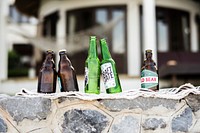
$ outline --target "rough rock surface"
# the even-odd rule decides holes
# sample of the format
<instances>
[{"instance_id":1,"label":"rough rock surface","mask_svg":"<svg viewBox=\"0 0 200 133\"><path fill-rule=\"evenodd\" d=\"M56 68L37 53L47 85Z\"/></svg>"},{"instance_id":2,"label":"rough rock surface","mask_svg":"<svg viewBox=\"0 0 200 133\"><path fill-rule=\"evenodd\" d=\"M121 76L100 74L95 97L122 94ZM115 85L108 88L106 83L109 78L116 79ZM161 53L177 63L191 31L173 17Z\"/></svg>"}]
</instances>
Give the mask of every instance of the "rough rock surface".
<instances>
[{"instance_id":1,"label":"rough rock surface","mask_svg":"<svg viewBox=\"0 0 200 133\"><path fill-rule=\"evenodd\" d=\"M0 119L0 132L3 133L7 132L7 125L1 117Z\"/></svg>"},{"instance_id":2,"label":"rough rock surface","mask_svg":"<svg viewBox=\"0 0 200 133\"><path fill-rule=\"evenodd\" d=\"M30 98L22 97L18 97L14 96L16 97L11 97L5 98L0 100L0 107L7 111L13 118L17 123L22 121L24 118L33 120L37 118L40 120L45 119L50 112L51 110L51 101L50 99L42 98L36 97L38 98Z\"/></svg>"},{"instance_id":3,"label":"rough rock surface","mask_svg":"<svg viewBox=\"0 0 200 133\"><path fill-rule=\"evenodd\" d=\"M173 132L177 132L179 131L184 132L188 132L190 127L192 126L193 119L191 107L190 109L189 107L185 109L182 113L177 115L177 116L173 118L171 125L172 129Z\"/></svg>"},{"instance_id":4,"label":"rough rock surface","mask_svg":"<svg viewBox=\"0 0 200 133\"><path fill-rule=\"evenodd\" d=\"M123 98L109 99L83 100L74 96L70 97L65 96L53 98L41 97L14 96L0 95L0 132L5 133L22 133L26 132L33 133L40 133L38 132L47 133L87 133L136 133L158 133L162 132L171 133L195 133L200 131L200 106L200 95L192 94L180 99L171 99L147 97L138 97L134 99L127 99Z\"/></svg>"},{"instance_id":5,"label":"rough rock surface","mask_svg":"<svg viewBox=\"0 0 200 133\"><path fill-rule=\"evenodd\" d=\"M158 128L165 128L167 124L166 123L163 119L151 118L153 119L150 118L148 119L146 119L144 123L143 122L142 126L144 129L145 130L154 130Z\"/></svg>"},{"instance_id":6,"label":"rough rock surface","mask_svg":"<svg viewBox=\"0 0 200 133\"><path fill-rule=\"evenodd\" d=\"M118 119L116 123L115 121L113 125L111 128L111 132L114 133L126 133L124 132L129 133L139 133L140 125L140 120L131 115L126 115L128 116L123 116Z\"/></svg>"},{"instance_id":7,"label":"rough rock surface","mask_svg":"<svg viewBox=\"0 0 200 133\"><path fill-rule=\"evenodd\" d=\"M100 133L105 129L109 122L108 123L108 118L99 112L95 110L86 110L74 109L67 111L64 115L64 121L62 125L63 129L63 132L80 133Z\"/></svg>"}]
</instances>

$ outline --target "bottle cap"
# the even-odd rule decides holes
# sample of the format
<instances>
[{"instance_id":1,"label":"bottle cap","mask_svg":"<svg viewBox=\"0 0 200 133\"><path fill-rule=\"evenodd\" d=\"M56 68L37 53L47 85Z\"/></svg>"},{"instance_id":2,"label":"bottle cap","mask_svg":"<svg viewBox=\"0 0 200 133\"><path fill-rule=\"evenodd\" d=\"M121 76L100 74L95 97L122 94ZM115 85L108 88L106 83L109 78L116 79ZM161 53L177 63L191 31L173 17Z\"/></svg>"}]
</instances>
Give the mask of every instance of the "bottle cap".
<instances>
[{"instance_id":1,"label":"bottle cap","mask_svg":"<svg viewBox=\"0 0 200 133\"><path fill-rule=\"evenodd\" d=\"M96 36L90 36L90 39L96 39Z\"/></svg>"},{"instance_id":2,"label":"bottle cap","mask_svg":"<svg viewBox=\"0 0 200 133\"><path fill-rule=\"evenodd\" d=\"M46 54L54 54L53 50L50 50L50 49L46 51Z\"/></svg>"},{"instance_id":3,"label":"bottle cap","mask_svg":"<svg viewBox=\"0 0 200 133\"><path fill-rule=\"evenodd\" d=\"M66 54L66 49L61 49L60 51L59 49L59 54Z\"/></svg>"},{"instance_id":4,"label":"bottle cap","mask_svg":"<svg viewBox=\"0 0 200 133\"><path fill-rule=\"evenodd\" d=\"M146 52L147 53L152 53L152 50L151 49L147 49Z\"/></svg>"},{"instance_id":5,"label":"bottle cap","mask_svg":"<svg viewBox=\"0 0 200 133\"><path fill-rule=\"evenodd\" d=\"M99 40L101 41L99 42L106 42L106 39L104 38Z\"/></svg>"}]
</instances>

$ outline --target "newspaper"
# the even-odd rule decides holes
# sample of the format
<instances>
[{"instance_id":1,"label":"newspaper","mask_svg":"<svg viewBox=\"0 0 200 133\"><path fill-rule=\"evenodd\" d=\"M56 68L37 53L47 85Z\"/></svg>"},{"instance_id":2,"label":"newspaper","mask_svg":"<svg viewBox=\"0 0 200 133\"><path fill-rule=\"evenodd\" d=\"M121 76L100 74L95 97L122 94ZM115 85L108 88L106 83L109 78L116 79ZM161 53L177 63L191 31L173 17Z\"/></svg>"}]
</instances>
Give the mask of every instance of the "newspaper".
<instances>
[{"instance_id":1,"label":"newspaper","mask_svg":"<svg viewBox=\"0 0 200 133\"><path fill-rule=\"evenodd\" d=\"M39 93L30 91L24 88L22 88L21 92L17 93L16 92L16 96L35 97L42 97L46 98L55 99L61 97L75 97L84 100L88 100L107 99L134 99L138 97L152 97L156 98L175 99L181 99L192 93L193 94L200 94L200 86L196 87L189 83L185 84L180 86L181 87L176 88L172 88L160 89L160 90L156 92L152 91L145 91L140 88L136 89L128 90L120 93L110 94L100 93L102 94L89 94L81 92L63 92L48 94Z\"/></svg>"}]
</instances>

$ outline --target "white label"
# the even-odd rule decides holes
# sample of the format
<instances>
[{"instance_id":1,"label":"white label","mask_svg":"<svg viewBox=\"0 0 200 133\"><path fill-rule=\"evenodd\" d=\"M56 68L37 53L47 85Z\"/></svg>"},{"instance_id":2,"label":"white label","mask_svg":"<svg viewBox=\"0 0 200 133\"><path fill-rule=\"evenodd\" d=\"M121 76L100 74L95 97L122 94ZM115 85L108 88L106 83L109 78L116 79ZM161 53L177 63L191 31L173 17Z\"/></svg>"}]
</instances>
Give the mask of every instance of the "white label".
<instances>
[{"instance_id":1,"label":"white label","mask_svg":"<svg viewBox=\"0 0 200 133\"><path fill-rule=\"evenodd\" d=\"M152 76L148 76L146 77L142 77L141 79L141 83L158 83L158 77Z\"/></svg>"},{"instance_id":2,"label":"white label","mask_svg":"<svg viewBox=\"0 0 200 133\"><path fill-rule=\"evenodd\" d=\"M85 87L88 83L88 74L89 72L87 67L85 67Z\"/></svg>"},{"instance_id":3,"label":"white label","mask_svg":"<svg viewBox=\"0 0 200 133\"><path fill-rule=\"evenodd\" d=\"M113 70L111 63L104 63L106 64L102 64L101 67L101 71L103 76L104 84L106 89L111 88L116 86L114 75Z\"/></svg>"}]
</instances>

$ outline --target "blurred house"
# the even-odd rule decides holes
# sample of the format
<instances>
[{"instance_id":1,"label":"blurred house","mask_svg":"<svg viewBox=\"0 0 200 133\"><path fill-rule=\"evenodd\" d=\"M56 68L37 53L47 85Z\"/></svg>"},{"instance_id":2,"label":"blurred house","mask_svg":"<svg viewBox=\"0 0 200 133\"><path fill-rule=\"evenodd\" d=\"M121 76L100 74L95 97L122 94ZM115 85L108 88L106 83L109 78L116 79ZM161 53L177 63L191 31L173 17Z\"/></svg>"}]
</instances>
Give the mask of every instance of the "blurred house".
<instances>
[{"instance_id":1,"label":"blurred house","mask_svg":"<svg viewBox=\"0 0 200 133\"><path fill-rule=\"evenodd\" d=\"M36 36L37 30L37 22L38 24L37 18L30 16L25 15L19 12L14 4L15 0L2 0L4 1L0 1L0 13L1 11L0 20L0 44L1 48L0 51L1 55L0 72L1 70L0 79L0 86L1 92L8 91L10 87L11 88L17 88L15 82L10 83L10 82L13 77L17 78L18 77L35 77L35 73L33 68L34 64L34 57L35 48L29 38L32 38ZM8 88L8 90L6 89L2 89L4 88ZM19 84L23 84L23 81L22 83ZM15 81L17 80L12 80Z\"/></svg>"},{"instance_id":2,"label":"blurred house","mask_svg":"<svg viewBox=\"0 0 200 133\"><path fill-rule=\"evenodd\" d=\"M89 36L94 35L99 39L102 38L106 38L109 44L111 54L116 62L118 71L120 75L123 88L127 89L140 88L140 70L144 56L144 50L148 48L153 49L153 58L158 64L160 79L160 87L175 86L185 82L190 82L196 85L200 84L200 10L200 2L197 0L123 0L125 1L118 0L92 0L94 1L86 0L82 1L76 0L15 0L14 4L20 12L30 17L35 17L38 19L37 28L37 35L32 36L22 30L24 38L28 39L28 43L33 45L32 65L37 75L37 73L43 59L43 50L51 49L58 53L59 50L64 48L67 49L68 54L78 75L84 75L84 63L87 56L87 53L89 41ZM7 79L5 67L3 70L5 73L1 79ZM59 59L58 54L56 54L56 63ZM36 84L35 80L32 84ZM101 54L98 55L101 59Z\"/></svg>"}]
</instances>

